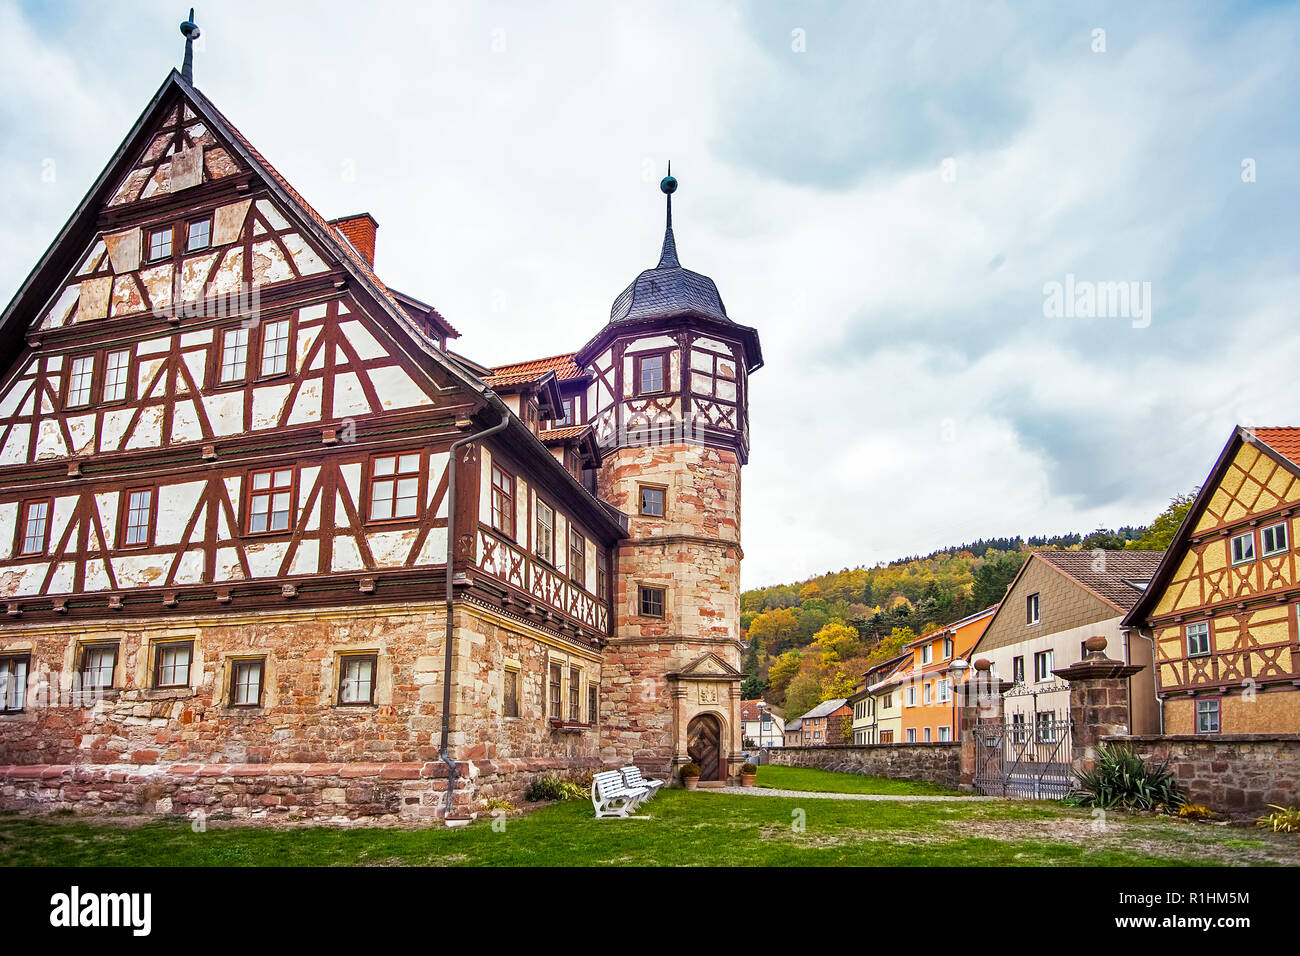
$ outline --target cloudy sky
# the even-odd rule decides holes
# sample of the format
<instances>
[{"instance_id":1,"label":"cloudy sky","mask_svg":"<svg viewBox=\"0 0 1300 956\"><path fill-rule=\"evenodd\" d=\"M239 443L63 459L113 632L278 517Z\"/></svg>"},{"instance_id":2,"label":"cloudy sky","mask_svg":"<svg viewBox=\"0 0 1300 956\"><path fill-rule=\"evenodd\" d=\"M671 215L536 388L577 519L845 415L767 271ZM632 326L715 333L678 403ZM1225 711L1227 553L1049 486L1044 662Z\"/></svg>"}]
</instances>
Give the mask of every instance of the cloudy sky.
<instances>
[{"instance_id":1,"label":"cloudy sky","mask_svg":"<svg viewBox=\"0 0 1300 956\"><path fill-rule=\"evenodd\" d=\"M744 478L745 586L757 586L923 552L984 536L1066 532L1148 521L1170 497L1201 482L1234 424L1300 424L1300 232L1300 9L1292 5L1092 4L1061 12L1046 4L282 3L220 2L195 11L204 33L195 82L326 217L368 210L380 221L376 271L391 285L434 303L464 334L455 347L488 364L575 350L604 322L616 293L657 258L663 220L658 181L669 158L680 181L674 219L682 264L715 278L732 319L759 328L767 364L752 380L752 456ZM173 3L39 5L0 0L0 299L11 297L183 50ZM1045 316L1045 285L1073 281L1151 283L1147 317Z\"/></svg>"}]
</instances>

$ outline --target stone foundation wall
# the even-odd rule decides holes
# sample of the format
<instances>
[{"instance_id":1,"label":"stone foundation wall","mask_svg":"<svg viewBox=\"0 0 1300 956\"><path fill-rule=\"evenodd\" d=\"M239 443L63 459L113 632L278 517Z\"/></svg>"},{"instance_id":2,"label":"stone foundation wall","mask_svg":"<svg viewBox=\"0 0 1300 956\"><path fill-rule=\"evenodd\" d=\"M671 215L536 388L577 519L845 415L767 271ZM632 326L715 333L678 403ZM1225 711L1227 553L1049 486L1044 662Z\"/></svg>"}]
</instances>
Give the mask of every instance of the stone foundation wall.
<instances>
[{"instance_id":1,"label":"stone foundation wall","mask_svg":"<svg viewBox=\"0 0 1300 956\"><path fill-rule=\"evenodd\" d=\"M1270 804L1291 807L1300 805L1300 735L1242 735L1105 736L1103 742L1128 744L1145 758L1159 760L1169 759L1171 768L1191 801L1236 818L1257 817L1267 812Z\"/></svg>"},{"instance_id":2,"label":"stone foundation wall","mask_svg":"<svg viewBox=\"0 0 1300 956\"><path fill-rule=\"evenodd\" d=\"M851 745L813 747L799 746L764 750L764 763L780 766L804 767L915 781L926 781L955 788L961 783L960 760L960 744L956 742L930 743Z\"/></svg>"}]
</instances>

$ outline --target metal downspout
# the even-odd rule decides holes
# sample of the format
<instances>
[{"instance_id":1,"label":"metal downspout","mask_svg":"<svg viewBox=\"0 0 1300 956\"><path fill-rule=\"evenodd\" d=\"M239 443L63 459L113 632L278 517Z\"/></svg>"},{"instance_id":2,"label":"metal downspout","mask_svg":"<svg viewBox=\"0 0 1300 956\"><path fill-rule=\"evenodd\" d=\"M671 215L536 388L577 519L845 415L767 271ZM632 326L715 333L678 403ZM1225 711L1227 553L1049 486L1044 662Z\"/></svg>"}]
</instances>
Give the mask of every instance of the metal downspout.
<instances>
[{"instance_id":1,"label":"metal downspout","mask_svg":"<svg viewBox=\"0 0 1300 956\"><path fill-rule=\"evenodd\" d=\"M448 506L445 587L445 619L442 718L439 756L448 769L448 784L446 794L444 819L449 818L452 812L456 778L456 767L448 752L450 727L451 687L453 664L453 574L455 541L456 489L456 476L458 468L458 452L462 447L504 430L509 423L510 412L503 408L502 419L498 424L458 440L450 446L447 497Z\"/></svg>"}]
</instances>

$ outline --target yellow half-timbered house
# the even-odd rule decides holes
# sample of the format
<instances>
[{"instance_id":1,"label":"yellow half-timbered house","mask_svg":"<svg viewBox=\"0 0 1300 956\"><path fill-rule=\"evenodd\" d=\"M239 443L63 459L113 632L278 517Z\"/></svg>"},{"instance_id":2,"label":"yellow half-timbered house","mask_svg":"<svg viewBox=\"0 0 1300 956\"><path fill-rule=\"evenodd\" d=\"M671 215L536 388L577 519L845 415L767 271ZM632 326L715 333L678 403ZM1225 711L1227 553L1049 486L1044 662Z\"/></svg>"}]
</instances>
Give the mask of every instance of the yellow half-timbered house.
<instances>
[{"instance_id":1,"label":"yellow half-timbered house","mask_svg":"<svg viewBox=\"0 0 1300 956\"><path fill-rule=\"evenodd\" d=\"M1177 534L1145 595L1125 618L1125 626L1140 628L1153 638L1164 731L1169 734L1274 733L1300 731L1300 673L1297 669L1297 609L1300 605L1300 560L1294 547L1300 528L1300 427L1235 429Z\"/></svg>"}]
</instances>

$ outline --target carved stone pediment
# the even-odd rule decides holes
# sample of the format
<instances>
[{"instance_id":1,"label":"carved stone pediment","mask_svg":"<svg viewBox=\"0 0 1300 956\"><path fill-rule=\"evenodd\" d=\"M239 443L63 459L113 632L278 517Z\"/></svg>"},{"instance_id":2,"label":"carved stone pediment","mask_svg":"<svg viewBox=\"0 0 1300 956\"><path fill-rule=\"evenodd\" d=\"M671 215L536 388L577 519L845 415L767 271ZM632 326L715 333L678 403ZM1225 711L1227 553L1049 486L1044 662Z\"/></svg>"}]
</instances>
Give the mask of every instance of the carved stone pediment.
<instances>
[{"instance_id":1,"label":"carved stone pediment","mask_svg":"<svg viewBox=\"0 0 1300 956\"><path fill-rule=\"evenodd\" d=\"M677 672L668 674L668 679L681 681L738 682L743 681L744 675L718 656L710 652L696 659Z\"/></svg>"}]
</instances>

